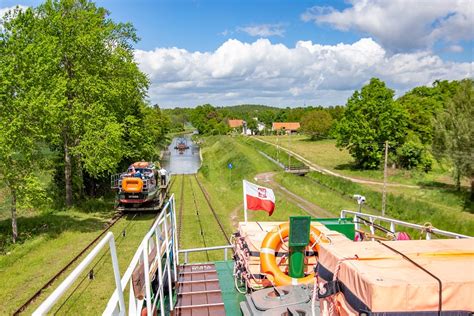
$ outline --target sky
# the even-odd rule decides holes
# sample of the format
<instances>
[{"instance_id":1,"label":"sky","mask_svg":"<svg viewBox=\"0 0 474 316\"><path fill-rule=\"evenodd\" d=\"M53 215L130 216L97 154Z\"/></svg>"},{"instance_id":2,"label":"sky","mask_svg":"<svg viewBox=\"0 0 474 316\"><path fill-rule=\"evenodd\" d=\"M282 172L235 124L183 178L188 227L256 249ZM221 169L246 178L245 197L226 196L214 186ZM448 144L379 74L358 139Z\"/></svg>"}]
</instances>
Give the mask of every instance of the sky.
<instances>
[{"instance_id":1,"label":"sky","mask_svg":"<svg viewBox=\"0 0 474 316\"><path fill-rule=\"evenodd\" d=\"M113 20L120 22L132 22L141 40L135 46L135 60L150 79L149 102L165 108L180 106L193 106L208 103L218 106L241 104L262 104L284 107L312 105L343 105L355 90L359 89L373 77L381 78L399 96L418 85L431 85L434 80L453 80L474 77L474 0L350 0L344 1L270 0L149 0L98 0L97 4L108 9ZM32 0L0 0L0 14L14 5L37 6L41 1Z\"/></svg>"}]
</instances>

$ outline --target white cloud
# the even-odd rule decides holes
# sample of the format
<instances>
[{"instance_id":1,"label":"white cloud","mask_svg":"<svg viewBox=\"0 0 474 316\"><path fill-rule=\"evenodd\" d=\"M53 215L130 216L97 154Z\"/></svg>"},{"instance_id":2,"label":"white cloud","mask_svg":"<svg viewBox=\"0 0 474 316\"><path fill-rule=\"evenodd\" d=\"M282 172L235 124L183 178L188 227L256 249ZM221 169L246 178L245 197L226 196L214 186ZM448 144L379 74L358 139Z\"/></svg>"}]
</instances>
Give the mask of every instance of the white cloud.
<instances>
[{"instance_id":1,"label":"white cloud","mask_svg":"<svg viewBox=\"0 0 474 316\"><path fill-rule=\"evenodd\" d=\"M8 12L15 9L17 7L18 7L22 10L26 10L28 7L26 6L20 5L16 6L6 7L0 8L0 22L1 20L7 12Z\"/></svg>"},{"instance_id":2,"label":"white cloud","mask_svg":"<svg viewBox=\"0 0 474 316\"><path fill-rule=\"evenodd\" d=\"M283 38L285 30L283 24L277 23L279 24L266 24L254 25L242 27L238 27L237 30L240 31L244 32L250 35L250 36L259 37L279 36Z\"/></svg>"},{"instance_id":3,"label":"white cloud","mask_svg":"<svg viewBox=\"0 0 474 316\"><path fill-rule=\"evenodd\" d=\"M350 7L340 11L333 8L316 6L309 9L301 15L302 21L313 21L319 24L328 24L342 31L355 30L371 35L381 42L383 46L394 52L398 52L429 48L438 41L455 43L461 40L474 40L474 2L470 0L392 0L388 1L380 0L350 0Z\"/></svg>"},{"instance_id":4,"label":"white cloud","mask_svg":"<svg viewBox=\"0 0 474 316\"><path fill-rule=\"evenodd\" d=\"M428 85L437 79L459 79L472 76L473 63L446 62L429 51L420 51L413 53L388 54L384 48L370 38L364 38L352 44L323 45L315 44L310 41L299 41L291 48L281 44L273 44L267 39L259 39L252 43L246 43L233 39L227 40L217 50L210 52L192 52L177 48L158 48L152 51L136 50L135 57L141 68L151 78L150 97L152 102L165 106L195 105L207 102L219 105L225 105L243 103L259 103L286 106L308 104L344 104L355 89L359 89L372 77L379 77L399 93L419 85Z\"/></svg>"},{"instance_id":5,"label":"white cloud","mask_svg":"<svg viewBox=\"0 0 474 316\"><path fill-rule=\"evenodd\" d=\"M447 50L451 52L458 53L463 52L463 50L464 50L462 46L458 45L452 45L448 47Z\"/></svg>"}]
</instances>

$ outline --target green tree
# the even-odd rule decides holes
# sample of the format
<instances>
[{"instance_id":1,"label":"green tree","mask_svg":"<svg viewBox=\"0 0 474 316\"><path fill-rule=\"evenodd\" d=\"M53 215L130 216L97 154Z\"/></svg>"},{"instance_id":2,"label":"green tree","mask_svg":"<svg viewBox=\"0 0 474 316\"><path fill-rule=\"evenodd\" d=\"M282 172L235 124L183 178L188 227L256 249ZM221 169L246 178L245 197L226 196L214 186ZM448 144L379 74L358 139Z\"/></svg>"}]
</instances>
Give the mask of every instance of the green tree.
<instances>
[{"instance_id":1,"label":"green tree","mask_svg":"<svg viewBox=\"0 0 474 316\"><path fill-rule=\"evenodd\" d=\"M36 54L36 46L43 51L43 56L47 56L50 52L47 46L28 40L36 36L36 26L33 12L30 8L24 12L17 9L11 11L1 20L0 29L0 149L0 178L10 190L11 204L12 232L12 241L16 242L18 235L17 220L16 222L18 202L37 198L29 189L29 184L35 182L35 170L42 161L42 144L44 144L44 122L41 118L45 118L43 104L48 101L44 91L49 88L45 82L39 81L41 72L47 70L46 66L34 63L35 59L43 57Z\"/></svg>"},{"instance_id":2,"label":"green tree","mask_svg":"<svg viewBox=\"0 0 474 316\"><path fill-rule=\"evenodd\" d=\"M311 140L315 140L327 136L330 129L332 125L332 118L328 111L322 110L313 110L303 115L301 122L301 128L303 132L309 136Z\"/></svg>"},{"instance_id":3,"label":"green tree","mask_svg":"<svg viewBox=\"0 0 474 316\"><path fill-rule=\"evenodd\" d=\"M211 135L226 134L228 130L227 124L225 122L223 117L213 106L209 104L197 106L192 112L190 118L193 125L198 130L200 134L206 135Z\"/></svg>"},{"instance_id":4,"label":"green tree","mask_svg":"<svg viewBox=\"0 0 474 316\"><path fill-rule=\"evenodd\" d=\"M440 158L446 157L453 163L454 169L453 174L457 188L460 189L461 181L463 177L469 178L471 182L471 201L474 201L474 81L467 79L462 81L456 93L448 104L447 108L440 116L437 123L435 140L433 148L436 155Z\"/></svg>"},{"instance_id":5,"label":"green tree","mask_svg":"<svg viewBox=\"0 0 474 316\"><path fill-rule=\"evenodd\" d=\"M365 85L360 91L355 91L353 95L349 98L344 115L339 122L336 129L337 146L343 148L347 148L359 167L371 169L378 167L382 159L383 155L384 142L389 141L392 145L403 143L406 132L406 115L399 105L393 101L394 91L386 87L384 82L376 78L372 78L369 84Z\"/></svg>"},{"instance_id":6,"label":"green tree","mask_svg":"<svg viewBox=\"0 0 474 316\"><path fill-rule=\"evenodd\" d=\"M143 127L143 116L140 109L142 105L148 83L147 79L139 70L133 59L131 43L137 40L133 27L129 24L117 24L107 18L109 13L103 8L96 7L93 3L85 0L50 0L35 9L39 29L43 35L42 40L48 43L55 53L53 59L37 61L54 66L54 82L49 74L45 73L43 80L53 83L62 89L61 93L55 95L47 101L51 130L50 137L54 148L61 148L63 158L66 205L71 206L73 202L73 174L82 175L82 168L93 177L112 171L123 158L124 153L123 140L136 130Z\"/></svg>"},{"instance_id":7,"label":"green tree","mask_svg":"<svg viewBox=\"0 0 474 316\"><path fill-rule=\"evenodd\" d=\"M251 118L245 122L247 122L247 129L251 130L252 134L257 134L258 132L258 123L255 119Z\"/></svg>"}]
</instances>

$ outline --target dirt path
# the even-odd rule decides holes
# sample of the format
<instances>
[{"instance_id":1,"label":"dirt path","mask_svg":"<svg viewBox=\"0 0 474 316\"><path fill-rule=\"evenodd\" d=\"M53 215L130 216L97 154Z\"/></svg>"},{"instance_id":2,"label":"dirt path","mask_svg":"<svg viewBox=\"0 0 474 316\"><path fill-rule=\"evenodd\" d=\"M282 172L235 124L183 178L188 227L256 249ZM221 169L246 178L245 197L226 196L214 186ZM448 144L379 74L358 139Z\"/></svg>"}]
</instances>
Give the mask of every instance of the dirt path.
<instances>
[{"instance_id":1,"label":"dirt path","mask_svg":"<svg viewBox=\"0 0 474 316\"><path fill-rule=\"evenodd\" d=\"M240 203L237 207L233 209L230 215L232 226L236 229L238 229L239 223L238 212L243 210L243 203Z\"/></svg>"},{"instance_id":2,"label":"dirt path","mask_svg":"<svg viewBox=\"0 0 474 316\"><path fill-rule=\"evenodd\" d=\"M288 190L288 189L276 182L274 179L275 172L269 172L256 175L255 180L263 185L269 186L275 190L279 191L288 200L299 207L307 212L314 217L333 217L334 215L317 205Z\"/></svg>"},{"instance_id":3,"label":"dirt path","mask_svg":"<svg viewBox=\"0 0 474 316\"><path fill-rule=\"evenodd\" d=\"M293 151L286 148L280 145L279 148L290 154L294 156L306 164L311 170L341 178L348 180L355 183L367 184L378 185L383 185L383 182L355 178L343 175L315 164L302 156ZM422 188L417 185L412 185L397 183L387 183L387 186L395 187L418 188ZM254 139L259 141L276 147L276 145L270 142L254 137Z\"/></svg>"}]
</instances>

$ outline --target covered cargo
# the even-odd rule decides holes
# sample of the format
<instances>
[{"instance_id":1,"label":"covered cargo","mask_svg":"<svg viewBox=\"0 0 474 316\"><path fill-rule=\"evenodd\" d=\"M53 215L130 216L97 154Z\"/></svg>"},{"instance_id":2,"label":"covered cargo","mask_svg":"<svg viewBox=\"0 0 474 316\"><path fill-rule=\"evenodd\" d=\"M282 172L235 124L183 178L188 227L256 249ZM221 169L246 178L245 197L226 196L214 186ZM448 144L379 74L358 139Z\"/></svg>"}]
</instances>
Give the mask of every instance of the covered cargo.
<instances>
[{"instance_id":1,"label":"covered cargo","mask_svg":"<svg viewBox=\"0 0 474 316\"><path fill-rule=\"evenodd\" d=\"M356 313L379 314L391 313L411 315L415 312L424 312L423 315L436 314L442 309L443 314L470 315L474 308L474 239L440 239L432 240L388 241L383 243L374 241L362 242L341 242L321 245L317 270L320 278L325 281L332 281L336 272L340 292L332 296L334 307L343 315L348 315ZM411 260L405 258L397 252L402 253Z\"/></svg>"}]
</instances>

